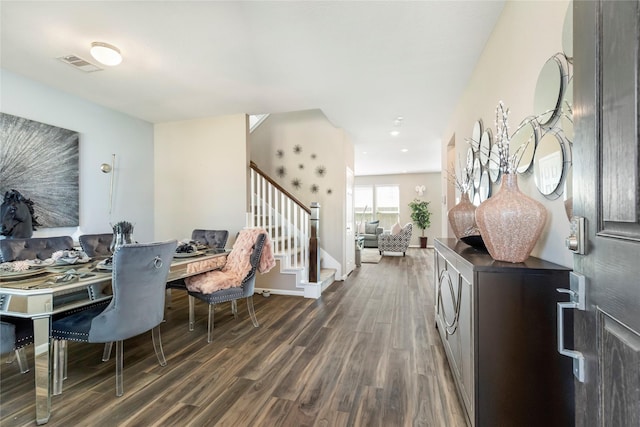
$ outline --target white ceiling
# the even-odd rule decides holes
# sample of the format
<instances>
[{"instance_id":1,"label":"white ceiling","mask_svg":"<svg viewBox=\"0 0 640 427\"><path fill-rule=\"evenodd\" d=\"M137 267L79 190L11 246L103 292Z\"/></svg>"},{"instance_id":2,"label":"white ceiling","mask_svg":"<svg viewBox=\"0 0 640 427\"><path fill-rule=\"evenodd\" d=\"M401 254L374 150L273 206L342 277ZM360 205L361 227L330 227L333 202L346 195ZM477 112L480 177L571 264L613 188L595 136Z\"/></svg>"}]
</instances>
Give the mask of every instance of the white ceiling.
<instances>
[{"instance_id":1,"label":"white ceiling","mask_svg":"<svg viewBox=\"0 0 640 427\"><path fill-rule=\"evenodd\" d=\"M502 9L505 1L293 1L287 2L257 1L0 1L0 67L152 123L237 113L260 114L320 108L335 126L345 129L355 146L355 174L360 175L440 171L440 141L448 121ZM124 56L123 64L94 73L83 73L54 58L73 54L94 62L88 51L92 40L118 45ZM389 136L397 116L404 117L398 137Z\"/></svg>"}]
</instances>

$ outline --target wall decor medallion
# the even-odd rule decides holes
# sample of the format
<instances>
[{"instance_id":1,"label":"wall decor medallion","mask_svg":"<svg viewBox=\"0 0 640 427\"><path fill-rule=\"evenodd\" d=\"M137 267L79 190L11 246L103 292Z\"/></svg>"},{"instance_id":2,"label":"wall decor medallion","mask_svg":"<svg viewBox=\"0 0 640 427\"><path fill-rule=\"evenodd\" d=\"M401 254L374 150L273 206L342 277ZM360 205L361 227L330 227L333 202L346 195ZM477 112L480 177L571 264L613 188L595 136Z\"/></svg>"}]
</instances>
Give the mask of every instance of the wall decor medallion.
<instances>
[{"instance_id":1,"label":"wall decor medallion","mask_svg":"<svg viewBox=\"0 0 640 427\"><path fill-rule=\"evenodd\" d=\"M276 156L279 158L283 158L284 156L284 151L282 149L278 149L276 152Z\"/></svg>"},{"instance_id":2,"label":"wall decor medallion","mask_svg":"<svg viewBox=\"0 0 640 427\"><path fill-rule=\"evenodd\" d=\"M295 154L301 154L302 150L301 144L300 146L299 144L294 146L293 150Z\"/></svg>"},{"instance_id":3,"label":"wall decor medallion","mask_svg":"<svg viewBox=\"0 0 640 427\"><path fill-rule=\"evenodd\" d=\"M276 173L278 177L282 178L286 176L287 172L286 173L286 169L284 166L280 166L276 169Z\"/></svg>"},{"instance_id":4,"label":"wall decor medallion","mask_svg":"<svg viewBox=\"0 0 640 427\"><path fill-rule=\"evenodd\" d=\"M0 112L0 195L14 189L19 191L24 197L32 201L35 214L42 227L70 227L79 225L79 136L77 132Z\"/></svg>"},{"instance_id":5,"label":"wall decor medallion","mask_svg":"<svg viewBox=\"0 0 640 427\"><path fill-rule=\"evenodd\" d=\"M299 190L302 186L302 183L300 179L296 178L295 178L291 181L291 185L295 188Z\"/></svg>"},{"instance_id":6,"label":"wall decor medallion","mask_svg":"<svg viewBox=\"0 0 640 427\"><path fill-rule=\"evenodd\" d=\"M326 168L323 166L318 166L316 169L316 174L320 177L321 177L325 176L326 172Z\"/></svg>"},{"instance_id":7,"label":"wall decor medallion","mask_svg":"<svg viewBox=\"0 0 640 427\"><path fill-rule=\"evenodd\" d=\"M314 184L310 187L310 189L311 193L315 193L314 194L318 193L319 189L318 185Z\"/></svg>"}]
</instances>

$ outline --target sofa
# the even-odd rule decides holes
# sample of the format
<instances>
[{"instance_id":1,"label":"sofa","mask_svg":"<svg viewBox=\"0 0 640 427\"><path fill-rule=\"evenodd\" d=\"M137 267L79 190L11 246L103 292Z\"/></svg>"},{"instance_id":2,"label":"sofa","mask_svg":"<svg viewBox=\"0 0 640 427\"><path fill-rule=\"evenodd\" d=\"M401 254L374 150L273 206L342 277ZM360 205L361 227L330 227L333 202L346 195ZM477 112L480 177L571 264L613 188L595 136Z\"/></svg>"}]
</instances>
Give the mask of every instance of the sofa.
<instances>
[{"instance_id":1,"label":"sofa","mask_svg":"<svg viewBox=\"0 0 640 427\"><path fill-rule=\"evenodd\" d=\"M379 226L379 221L372 221L374 222L364 223L364 230L361 229L359 235L364 237L364 242L363 246L366 248L378 248L378 236L383 233L383 228Z\"/></svg>"}]
</instances>

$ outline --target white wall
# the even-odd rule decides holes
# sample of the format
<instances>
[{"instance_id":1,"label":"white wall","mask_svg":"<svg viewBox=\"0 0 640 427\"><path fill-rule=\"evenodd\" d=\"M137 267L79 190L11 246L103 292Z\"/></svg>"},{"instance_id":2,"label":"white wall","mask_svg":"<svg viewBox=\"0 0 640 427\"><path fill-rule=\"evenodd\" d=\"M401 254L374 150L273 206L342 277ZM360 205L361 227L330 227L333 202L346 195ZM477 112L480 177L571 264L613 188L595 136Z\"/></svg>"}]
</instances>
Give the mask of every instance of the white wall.
<instances>
[{"instance_id":1,"label":"white wall","mask_svg":"<svg viewBox=\"0 0 640 427\"><path fill-rule=\"evenodd\" d=\"M320 246L342 265L343 271L346 261L344 234L346 229L345 210L346 184L346 167L353 169L353 145L344 131L333 126L319 109L287 113L271 114L250 136L251 158L260 168L307 206L316 201L321 205L320 218ZM279 177L276 170L283 165L287 172L286 176ZM295 178L301 179L301 188L297 189L290 182ZM321 177L316 172L319 166L325 167L326 173ZM310 188L314 184L318 186L318 192L313 194ZM302 151L298 154L294 153L294 148L298 144ZM283 150L283 157L279 158L276 154L277 150Z\"/></svg>"},{"instance_id":2,"label":"white wall","mask_svg":"<svg viewBox=\"0 0 640 427\"><path fill-rule=\"evenodd\" d=\"M153 129L152 124L97 105L83 99L52 88L0 68L0 108L2 112L79 132L79 198L80 204L79 227L40 229L34 232L34 237L65 235L77 236L86 233L111 232L110 224L124 219L135 224L134 238L141 242L154 240L153 189ZM111 163L112 153L116 153L113 212L109 214L109 184L111 175L102 173L99 166L103 163Z\"/></svg>"},{"instance_id":3,"label":"white wall","mask_svg":"<svg viewBox=\"0 0 640 427\"><path fill-rule=\"evenodd\" d=\"M399 185L400 191L400 223L403 227L406 223L411 222L411 211L407 204L416 198L430 202L429 207L431 211L431 226L425 230L425 234L428 238L428 245L432 247L434 238L441 236L443 212L440 208L441 193L442 189L441 184L441 173L409 173L407 174L384 175L370 176L357 176L355 179L355 185ZM419 238L421 235L421 231L414 223L411 244L413 246L420 246ZM414 189L418 185L424 185L426 189L423 196L418 196Z\"/></svg>"},{"instance_id":4,"label":"white wall","mask_svg":"<svg viewBox=\"0 0 640 427\"><path fill-rule=\"evenodd\" d=\"M467 146L464 139L471 136L473 125L476 120L481 119L486 127L491 127L495 135L495 107L501 99L511 111L509 122L512 132L524 118L535 113L533 106L534 94L539 73L547 60L558 52L562 52L562 27L569 2L563 0L551 1L508 1L472 75L468 86L460 99L443 138L443 171L448 168L446 145L454 136L457 156L464 162ZM519 186L522 191L544 204L548 211L547 225L532 255L572 268L573 262L572 253L565 248L564 241L569 232L569 225L562 198L551 201L540 195L531 175L519 177ZM443 235L447 235L448 229L446 221L441 228ZM441 204L444 218L447 206Z\"/></svg>"},{"instance_id":5,"label":"white wall","mask_svg":"<svg viewBox=\"0 0 640 427\"><path fill-rule=\"evenodd\" d=\"M228 247L232 246L236 233L245 226L247 208L247 176L249 160L247 150L247 116L242 114L156 124L154 128L155 142L155 232L159 239L175 238L180 239L190 238L193 228L214 229L224 229L230 232Z\"/></svg>"}]
</instances>

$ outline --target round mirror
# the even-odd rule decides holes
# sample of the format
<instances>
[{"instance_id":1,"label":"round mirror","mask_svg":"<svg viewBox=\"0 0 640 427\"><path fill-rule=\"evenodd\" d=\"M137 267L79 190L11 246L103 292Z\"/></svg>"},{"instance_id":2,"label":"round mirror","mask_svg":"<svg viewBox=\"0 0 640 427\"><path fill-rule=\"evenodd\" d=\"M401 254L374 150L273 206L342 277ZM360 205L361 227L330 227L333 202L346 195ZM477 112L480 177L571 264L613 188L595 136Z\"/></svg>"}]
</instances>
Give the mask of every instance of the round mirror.
<instances>
[{"instance_id":1,"label":"round mirror","mask_svg":"<svg viewBox=\"0 0 640 427\"><path fill-rule=\"evenodd\" d=\"M473 185L470 185L468 192L469 199L472 201L473 201L475 193L475 189Z\"/></svg>"},{"instance_id":2,"label":"round mirror","mask_svg":"<svg viewBox=\"0 0 640 427\"><path fill-rule=\"evenodd\" d=\"M470 146L467 151L466 163L466 167L468 171L472 171L473 170L474 158L474 153L472 148Z\"/></svg>"},{"instance_id":3,"label":"round mirror","mask_svg":"<svg viewBox=\"0 0 640 427\"><path fill-rule=\"evenodd\" d=\"M573 62L573 2L569 2L569 4L566 12L563 26L562 43L563 50L569 62Z\"/></svg>"},{"instance_id":4,"label":"round mirror","mask_svg":"<svg viewBox=\"0 0 640 427\"><path fill-rule=\"evenodd\" d=\"M482 171L482 166L481 168L480 160L476 157L473 163L473 180L474 186L477 190L478 189L480 184L480 179Z\"/></svg>"},{"instance_id":5,"label":"round mirror","mask_svg":"<svg viewBox=\"0 0 640 427\"><path fill-rule=\"evenodd\" d=\"M561 106L561 110L560 123L563 130L565 136L569 142L573 142L574 136L573 116L572 112L573 106L573 79L571 79L567 85L564 93L562 102Z\"/></svg>"},{"instance_id":6,"label":"round mirror","mask_svg":"<svg viewBox=\"0 0 640 427\"><path fill-rule=\"evenodd\" d=\"M479 155L480 161L483 166L486 166L489 160L492 138L491 130L486 128L482 135L480 142Z\"/></svg>"},{"instance_id":7,"label":"round mirror","mask_svg":"<svg viewBox=\"0 0 640 427\"><path fill-rule=\"evenodd\" d=\"M488 170L483 170L480 180L480 185L478 190L480 201L482 202L489 198L491 189Z\"/></svg>"},{"instance_id":8,"label":"round mirror","mask_svg":"<svg viewBox=\"0 0 640 427\"><path fill-rule=\"evenodd\" d=\"M552 132L547 132L539 141L534 157L534 178L536 186L541 194L551 199L557 198L560 194L562 190L561 184L564 173L564 166L565 158L562 141L556 133Z\"/></svg>"},{"instance_id":9,"label":"round mirror","mask_svg":"<svg viewBox=\"0 0 640 427\"><path fill-rule=\"evenodd\" d=\"M534 123L532 118L526 118L519 126L511 137L509 151L510 157L516 155L516 169L517 173L522 174L530 170L536 146L536 130L533 124Z\"/></svg>"},{"instance_id":10,"label":"round mirror","mask_svg":"<svg viewBox=\"0 0 640 427\"><path fill-rule=\"evenodd\" d=\"M539 122L541 126L551 126L558 116L562 92L563 72L560 60L557 55L548 59L540 72L536 86L534 97L534 110Z\"/></svg>"},{"instance_id":11,"label":"round mirror","mask_svg":"<svg viewBox=\"0 0 640 427\"><path fill-rule=\"evenodd\" d=\"M493 144L491 148L491 152L490 152L488 169L491 182L495 183L499 180L501 171L500 170L500 163L499 148L497 144Z\"/></svg>"},{"instance_id":12,"label":"round mirror","mask_svg":"<svg viewBox=\"0 0 640 427\"><path fill-rule=\"evenodd\" d=\"M479 148L482 132L482 122L479 118L474 124L472 132L471 141L471 147L473 148L474 152L477 152Z\"/></svg>"}]
</instances>

